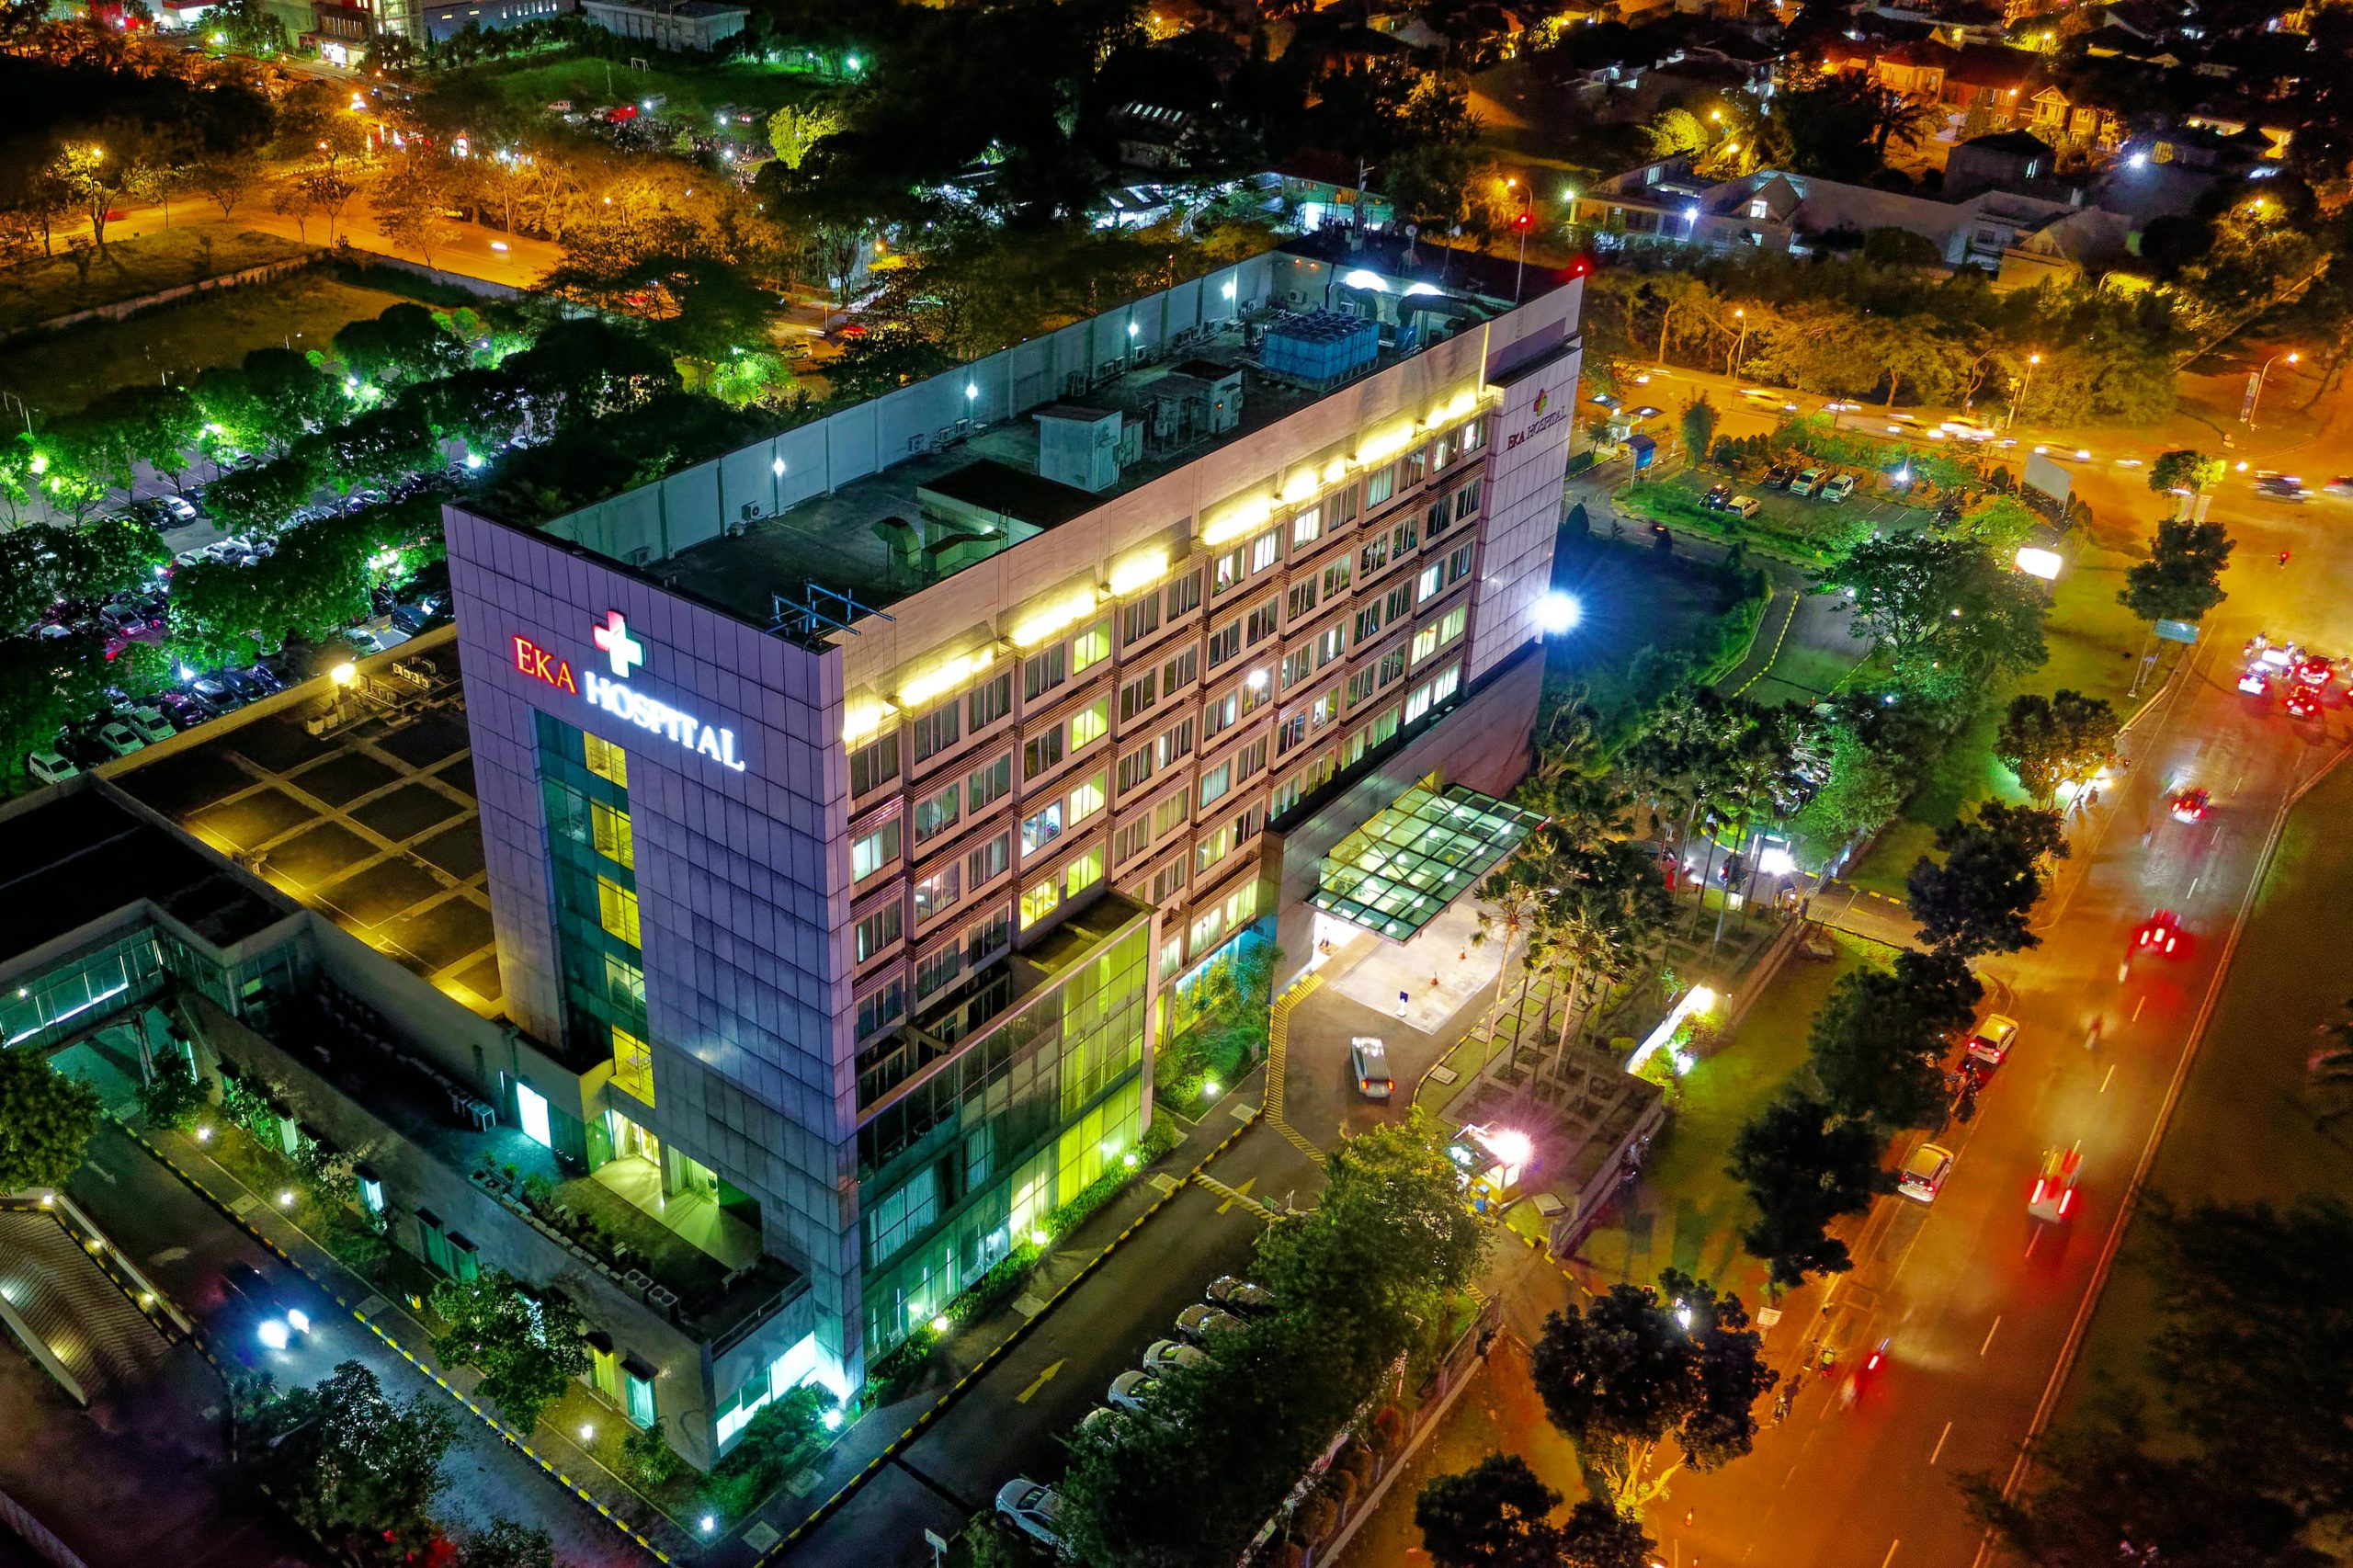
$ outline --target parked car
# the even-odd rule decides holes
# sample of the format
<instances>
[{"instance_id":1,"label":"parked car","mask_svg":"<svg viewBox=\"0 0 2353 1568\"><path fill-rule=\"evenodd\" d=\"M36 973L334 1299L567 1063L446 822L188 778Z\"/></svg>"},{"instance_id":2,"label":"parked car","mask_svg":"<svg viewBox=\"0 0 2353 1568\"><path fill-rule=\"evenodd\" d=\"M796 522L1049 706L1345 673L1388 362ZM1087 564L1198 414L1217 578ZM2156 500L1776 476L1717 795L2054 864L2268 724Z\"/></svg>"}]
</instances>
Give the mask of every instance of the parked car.
<instances>
[{"instance_id":1,"label":"parked car","mask_svg":"<svg viewBox=\"0 0 2353 1568\"><path fill-rule=\"evenodd\" d=\"M1775 464L1768 468L1763 479L1763 484L1769 489L1787 490L1797 475L1797 470L1790 464Z\"/></svg>"},{"instance_id":2,"label":"parked car","mask_svg":"<svg viewBox=\"0 0 2353 1568\"><path fill-rule=\"evenodd\" d=\"M1360 1036L1352 1038L1350 1045L1350 1062L1352 1073L1358 1093L1367 1099L1386 1102L1393 1095L1394 1083L1387 1065L1384 1041L1378 1037Z\"/></svg>"},{"instance_id":3,"label":"parked car","mask_svg":"<svg viewBox=\"0 0 2353 1568\"><path fill-rule=\"evenodd\" d=\"M154 705L176 731L186 731L210 720L213 715L190 695L181 692L169 692L157 697Z\"/></svg>"},{"instance_id":4,"label":"parked car","mask_svg":"<svg viewBox=\"0 0 2353 1568\"><path fill-rule=\"evenodd\" d=\"M145 744L154 744L168 739L176 733L173 725L156 707L143 705L129 709L122 720Z\"/></svg>"},{"instance_id":5,"label":"parked car","mask_svg":"<svg viewBox=\"0 0 2353 1568\"><path fill-rule=\"evenodd\" d=\"M1789 488L1790 494L1803 497L1812 496L1816 493L1827 476L1823 470L1809 468L1801 472L1790 483Z\"/></svg>"},{"instance_id":6,"label":"parked car","mask_svg":"<svg viewBox=\"0 0 2353 1568\"><path fill-rule=\"evenodd\" d=\"M224 1266L220 1278L228 1295L237 1300L255 1319L256 1337L270 1349L286 1349L297 1335L307 1335L312 1330L312 1320L302 1309L285 1301L260 1272L246 1263L236 1261Z\"/></svg>"},{"instance_id":7,"label":"parked car","mask_svg":"<svg viewBox=\"0 0 2353 1568\"><path fill-rule=\"evenodd\" d=\"M1213 1280L1204 1292L1206 1301L1215 1305L1245 1316L1264 1315L1278 1311L1279 1304L1273 1294L1260 1286L1227 1274Z\"/></svg>"},{"instance_id":8,"label":"parked car","mask_svg":"<svg viewBox=\"0 0 2353 1568\"><path fill-rule=\"evenodd\" d=\"M1978 1027L1967 1043L1966 1053L1970 1058L1997 1065L2005 1060L2018 1034L2019 1027L2016 1020L2004 1015L1995 1014L1987 1017Z\"/></svg>"},{"instance_id":9,"label":"parked car","mask_svg":"<svg viewBox=\"0 0 2353 1568\"><path fill-rule=\"evenodd\" d=\"M1745 520L1755 518L1761 512L1761 503L1755 497L1744 494L1733 497L1726 510Z\"/></svg>"},{"instance_id":10,"label":"parked car","mask_svg":"<svg viewBox=\"0 0 2353 1568\"><path fill-rule=\"evenodd\" d=\"M278 673L263 662L244 668L241 673L266 695L284 691L287 684Z\"/></svg>"},{"instance_id":11,"label":"parked car","mask_svg":"<svg viewBox=\"0 0 2353 1568\"><path fill-rule=\"evenodd\" d=\"M1702 496L1700 504L1704 510L1725 510L1733 494L1732 487L1727 484L1720 483L1712 486Z\"/></svg>"},{"instance_id":12,"label":"parked car","mask_svg":"<svg viewBox=\"0 0 2353 1568\"><path fill-rule=\"evenodd\" d=\"M1211 1335L1242 1330L1245 1326L1242 1319L1211 1305L1197 1304L1187 1308L1176 1317L1176 1326L1185 1337L1197 1343L1205 1343Z\"/></svg>"},{"instance_id":13,"label":"parked car","mask_svg":"<svg viewBox=\"0 0 2353 1568\"><path fill-rule=\"evenodd\" d=\"M1824 482L1818 493L1818 498L1829 503L1842 503L1850 497L1857 486L1853 474L1840 473L1834 475Z\"/></svg>"},{"instance_id":14,"label":"parked car","mask_svg":"<svg viewBox=\"0 0 2353 1568\"><path fill-rule=\"evenodd\" d=\"M440 618L431 610L420 605L403 604L395 607L390 613L391 623L396 629L412 636L421 633L438 622Z\"/></svg>"},{"instance_id":15,"label":"parked car","mask_svg":"<svg viewBox=\"0 0 2353 1568\"><path fill-rule=\"evenodd\" d=\"M225 687L244 703L251 703L269 695L271 689L244 669L231 667L219 671L219 677Z\"/></svg>"},{"instance_id":16,"label":"parked car","mask_svg":"<svg viewBox=\"0 0 2353 1568\"><path fill-rule=\"evenodd\" d=\"M1061 1499L1051 1487L1018 1476L1002 1486L995 1500L996 1511L1015 1528L1050 1548L1059 1551L1064 1543L1058 1518Z\"/></svg>"},{"instance_id":17,"label":"parked car","mask_svg":"<svg viewBox=\"0 0 2353 1568\"><path fill-rule=\"evenodd\" d=\"M201 676L190 682L188 688L190 694L217 714L226 713L243 707L245 700L239 696L218 676Z\"/></svg>"},{"instance_id":18,"label":"parked car","mask_svg":"<svg viewBox=\"0 0 2353 1568\"><path fill-rule=\"evenodd\" d=\"M1141 1363L1142 1369L1148 1376L1158 1377L1178 1369L1203 1366L1208 1361L1205 1353L1196 1347L1173 1339L1160 1339L1154 1342L1146 1350Z\"/></svg>"},{"instance_id":19,"label":"parked car","mask_svg":"<svg viewBox=\"0 0 2353 1568\"><path fill-rule=\"evenodd\" d=\"M1934 1143L1923 1143L1904 1163L1898 1178L1899 1191L1924 1203L1933 1202L1950 1170L1954 1158L1950 1151Z\"/></svg>"},{"instance_id":20,"label":"parked car","mask_svg":"<svg viewBox=\"0 0 2353 1568\"><path fill-rule=\"evenodd\" d=\"M71 760L55 749L41 749L28 754L26 760L27 771L40 783L45 785L59 783L78 776L81 769Z\"/></svg>"},{"instance_id":21,"label":"parked car","mask_svg":"<svg viewBox=\"0 0 2353 1568\"><path fill-rule=\"evenodd\" d=\"M1132 1370L1122 1373L1113 1381L1106 1396L1114 1409L1140 1414L1158 1390L1158 1381L1143 1372Z\"/></svg>"},{"instance_id":22,"label":"parked car","mask_svg":"<svg viewBox=\"0 0 2353 1568\"><path fill-rule=\"evenodd\" d=\"M101 726L97 733L98 741L113 757L119 758L127 756L143 748L145 744L137 732L123 721L112 721Z\"/></svg>"}]
</instances>

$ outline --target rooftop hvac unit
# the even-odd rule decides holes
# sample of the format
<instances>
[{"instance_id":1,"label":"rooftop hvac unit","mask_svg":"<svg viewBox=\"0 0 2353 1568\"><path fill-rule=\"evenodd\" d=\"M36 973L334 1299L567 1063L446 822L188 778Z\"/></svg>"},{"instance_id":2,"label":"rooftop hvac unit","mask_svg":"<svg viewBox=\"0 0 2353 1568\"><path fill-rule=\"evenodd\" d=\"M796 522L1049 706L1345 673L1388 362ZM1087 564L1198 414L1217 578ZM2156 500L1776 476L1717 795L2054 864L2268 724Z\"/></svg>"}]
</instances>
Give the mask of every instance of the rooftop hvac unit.
<instances>
[{"instance_id":1,"label":"rooftop hvac unit","mask_svg":"<svg viewBox=\"0 0 2353 1568\"><path fill-rule=\"evenodd\" d=\"M1320 309L1309 314L1290 317L1268 327L1260 354L1264 370L1316 387L1333 386L1371 367L1379 354L1379 325L1372 320Z\"/></svg>"}]
</instances>

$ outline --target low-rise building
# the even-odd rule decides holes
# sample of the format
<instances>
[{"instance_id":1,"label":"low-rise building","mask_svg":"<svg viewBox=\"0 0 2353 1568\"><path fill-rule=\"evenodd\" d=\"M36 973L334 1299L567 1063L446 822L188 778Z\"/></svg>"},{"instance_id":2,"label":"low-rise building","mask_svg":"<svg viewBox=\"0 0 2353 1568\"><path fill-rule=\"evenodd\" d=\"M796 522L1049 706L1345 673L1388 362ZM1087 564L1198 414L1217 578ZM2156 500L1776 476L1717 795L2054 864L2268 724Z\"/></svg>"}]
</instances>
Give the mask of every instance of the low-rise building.
<instances>
[{"instance_id":1,"label":"low-rise building","mask_svg":"<svg viewBox=\"0 0 2353 1568\"><path fill-rule=\"evenodd\" d=\"M643 40L659 49L682 51L710 52L723 40L742 32L749 8L715 0L579 0L581 15L597 26L623 38Z\"/></svg>"}]
</instances>

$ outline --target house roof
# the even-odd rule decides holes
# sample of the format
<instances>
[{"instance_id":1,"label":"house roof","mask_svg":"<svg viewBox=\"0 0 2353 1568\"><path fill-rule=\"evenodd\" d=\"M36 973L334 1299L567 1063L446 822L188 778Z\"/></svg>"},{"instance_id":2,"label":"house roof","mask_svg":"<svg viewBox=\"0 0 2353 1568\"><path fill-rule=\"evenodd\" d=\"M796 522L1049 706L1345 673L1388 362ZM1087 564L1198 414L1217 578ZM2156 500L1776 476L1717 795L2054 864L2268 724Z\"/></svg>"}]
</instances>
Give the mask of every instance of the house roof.
<instances>
[{"instance_id":1,"label":"house roof","mask_svg":"<svg viewBox=\"0 0 2353 1568\"><path fill-rule=\"evenodd\" d=\"M1981 149L1988 152L2025 157L2047 157L2053 152L2050 145L2029 132L2023 131L2007 131L1982 135L1961 143L1966 147Z\"/></svg>"},{"instance_id":2,"label":"house roof","mask_svg":"<svg viewBox=\"0 0 2353 1568\"><path fill-rule=\"evenodd\" d=\"M1951 51L1955 57L1947 73L1950 79L1974 86L2008 88L2021 86L2036 72L2037 59L2024 51L1996 45L1964 45Z\"/></svg>"}]
</instances>

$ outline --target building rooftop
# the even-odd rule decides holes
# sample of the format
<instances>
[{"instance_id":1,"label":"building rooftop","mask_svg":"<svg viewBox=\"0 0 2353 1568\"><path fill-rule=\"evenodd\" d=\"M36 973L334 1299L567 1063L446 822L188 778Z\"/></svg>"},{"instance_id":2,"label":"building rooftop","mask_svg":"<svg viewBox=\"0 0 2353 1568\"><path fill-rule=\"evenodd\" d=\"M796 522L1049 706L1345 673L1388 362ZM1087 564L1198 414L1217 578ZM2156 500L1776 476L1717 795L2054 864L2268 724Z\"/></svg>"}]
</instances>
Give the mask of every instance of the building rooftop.
<instances>
[{"instance_id":1,"label":"building rooftop","mask_svg":"<svg viewBox=\"0 0 2353 1568\"><path fill-rule=\"evenodd\" d=\"M1520 278L1508 261L1410 245L1399 236L1326 233L1305 237L799 426L546 522L542 532L756 626L821 643L835 631L1281 420L1344 386L1478 327L1558 284L1549 269Z\"/></svg>"},{"instance_id":2,"label":"building rooftop","mask_svg":"<svg viewBox=\"0 0 2353 1568\"><path fill-rule=\"evenodd\" d=\"M215 948L226 949L256 935L294 913L294 905L250 884L93 782L50 798L38 798L0 818L0 963L5 963L143 899Z\"/></svg>"}]
</instances>

